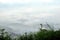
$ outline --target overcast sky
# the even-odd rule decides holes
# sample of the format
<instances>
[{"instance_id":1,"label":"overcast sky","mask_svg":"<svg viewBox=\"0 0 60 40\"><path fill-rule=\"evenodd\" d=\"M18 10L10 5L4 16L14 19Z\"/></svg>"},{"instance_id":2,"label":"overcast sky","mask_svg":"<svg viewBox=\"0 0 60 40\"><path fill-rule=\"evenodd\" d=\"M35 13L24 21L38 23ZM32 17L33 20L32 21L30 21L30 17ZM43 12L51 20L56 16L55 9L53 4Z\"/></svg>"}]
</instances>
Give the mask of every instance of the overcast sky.
<instances>
[{"instance_id":1,"label":"overcast sky","mask_svg":"<svg viewBox=\"0 0 60 40\"><path fill-rule=\"evenodd\" d=\"M25 31L23 30L28 31L32 31L33 29L33 31L38 29L39 24L42 23L47 23L45 22L51 23L55 23L59 24L60 22L60 0L0 0L0 25L6 26L11 28L17 31L18 30L20 30Z\"/></svg>"}]
</instances>

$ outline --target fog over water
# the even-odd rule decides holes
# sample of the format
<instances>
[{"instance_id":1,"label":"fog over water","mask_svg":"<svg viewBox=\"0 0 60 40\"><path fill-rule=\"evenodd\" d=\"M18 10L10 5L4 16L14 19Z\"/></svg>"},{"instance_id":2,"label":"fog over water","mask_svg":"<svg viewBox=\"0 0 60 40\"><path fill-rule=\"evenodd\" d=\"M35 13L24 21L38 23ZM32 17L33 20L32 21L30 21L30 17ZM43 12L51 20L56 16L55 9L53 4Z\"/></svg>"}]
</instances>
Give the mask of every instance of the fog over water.
<instances>
[{"instance_id":1,"label":"fog over water","mask_svg":"<svg viewBox=\"0 0 60 40\"><path fill-rule=\"evenodd\" d=\"M17 32L25 32L38 31L38 30L40 27L40 23L45 24L46 24L46 22L50 24L54 24L55 28L59 29L58 28L59 25L60 27L60 0L0 0L0 25L3 26L8 27L12 29ZM56 26L55 27L55 25L56 25Z\"/></svg>"}]
</instances>

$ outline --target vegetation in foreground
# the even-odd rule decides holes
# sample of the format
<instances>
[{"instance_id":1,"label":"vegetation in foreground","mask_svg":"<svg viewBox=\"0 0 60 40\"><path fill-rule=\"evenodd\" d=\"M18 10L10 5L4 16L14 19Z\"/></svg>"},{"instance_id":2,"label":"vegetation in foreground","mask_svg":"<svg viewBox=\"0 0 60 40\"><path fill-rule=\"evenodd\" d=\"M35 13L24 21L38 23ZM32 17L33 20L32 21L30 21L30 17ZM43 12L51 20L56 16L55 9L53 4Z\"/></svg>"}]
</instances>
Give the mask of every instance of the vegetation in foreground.
<instances>
[{"instance_id":1,"label":"vegetation in foreground","mask_svg":"<svg viewBox=\"0 0 60 40\"><path fill-rule=\"evenodd\" d=\"M5 29L1 29L0 32L0 40L60 40L60 30L57 30L55 31L51 29L51 30L42 29L42 25L41 23L41 28L38 32L34 33L30 33L28 34L26 33L22 35L18 36L14 38L12 38L12 36L7 32L5 32Z\"/></svg>"}]
</instances>

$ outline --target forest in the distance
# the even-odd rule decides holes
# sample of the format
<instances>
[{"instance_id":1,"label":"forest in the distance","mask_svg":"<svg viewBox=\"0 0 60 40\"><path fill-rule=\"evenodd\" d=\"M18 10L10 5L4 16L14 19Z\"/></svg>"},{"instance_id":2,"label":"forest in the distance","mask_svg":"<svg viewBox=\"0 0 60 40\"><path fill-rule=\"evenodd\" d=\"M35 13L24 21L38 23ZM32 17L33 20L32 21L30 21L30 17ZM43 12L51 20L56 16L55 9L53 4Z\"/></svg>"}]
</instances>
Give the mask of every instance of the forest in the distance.
<instances>
[{"instance_id":1,"label":"forest in the distance","mask_svg":"<svg viewBox=\"0 0 60 40\"><path fill-rule=\"evenodd\" d=\"M60 29L55 31L53 28L52 29L48 23L48 27L52 30L42 29L42 23L41 25L40 23L41 27L38 32L32 33L33 32L29 33L25 32L24 34L15 36L16 37L11 36L11 34L9 34L9 33L4 30L6 29L0 29L0 40L60 40ZM12 33L12 35L13 35L13 34Z\"/></svg>"}]
</instances>

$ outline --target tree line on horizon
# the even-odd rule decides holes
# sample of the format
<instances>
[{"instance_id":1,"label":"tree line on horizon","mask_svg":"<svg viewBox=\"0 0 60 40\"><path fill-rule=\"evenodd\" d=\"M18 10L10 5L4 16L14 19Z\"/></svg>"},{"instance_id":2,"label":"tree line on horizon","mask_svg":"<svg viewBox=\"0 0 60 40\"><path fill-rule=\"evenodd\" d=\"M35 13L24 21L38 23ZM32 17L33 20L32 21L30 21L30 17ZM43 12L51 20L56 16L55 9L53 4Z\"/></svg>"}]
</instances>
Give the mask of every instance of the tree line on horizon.
<instances>
[{"instance_id":1,"label":"tree line on horizon","mask_svg":"<svg viewBox=\"0 0 60 40\"><path fill-rule=\"evenodd\" d=\"M41 24L40 23L41 26L40 30L38 32L32 33L32 32L28 34L27 32L22 35L16 36L14 39L7 31L6 33L5 29L0 29L0 40L60 40L60 30L53 31L55 30L49 26L51 25L47 24L48 26L51 30L42 29L43 25Z\"/></svg>"}]
</instances>

